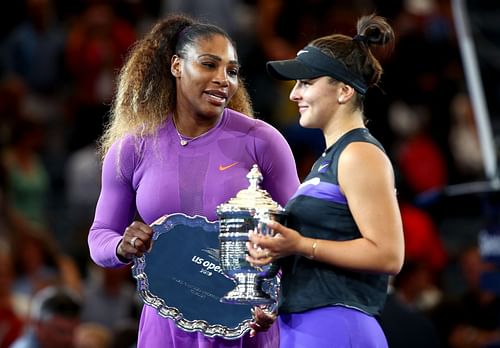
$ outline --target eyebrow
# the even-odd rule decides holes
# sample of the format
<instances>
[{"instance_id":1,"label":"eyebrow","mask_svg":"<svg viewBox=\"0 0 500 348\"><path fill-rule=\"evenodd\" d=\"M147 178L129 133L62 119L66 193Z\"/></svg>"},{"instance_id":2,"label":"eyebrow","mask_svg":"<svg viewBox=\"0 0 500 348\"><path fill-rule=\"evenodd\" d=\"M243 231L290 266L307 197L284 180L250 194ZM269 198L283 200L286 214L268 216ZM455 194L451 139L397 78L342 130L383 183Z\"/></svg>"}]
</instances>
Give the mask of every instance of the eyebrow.
<instances>
[{"instance_id":1,"label":"eyebrow","mask_svg":"<svg viewBox=\"0 0 500 348\"><path fill-rule=\"evenodd\" d=\"M202 54L198 56L198 58L207 57L209 57L213 59L218 61L222 61L222 60L219 56L207 53L206 54ZM238 65L240 65L238 61L236 60L230 60L229 63L232 64L240 66Z\"/></svg>"}]
</instances>

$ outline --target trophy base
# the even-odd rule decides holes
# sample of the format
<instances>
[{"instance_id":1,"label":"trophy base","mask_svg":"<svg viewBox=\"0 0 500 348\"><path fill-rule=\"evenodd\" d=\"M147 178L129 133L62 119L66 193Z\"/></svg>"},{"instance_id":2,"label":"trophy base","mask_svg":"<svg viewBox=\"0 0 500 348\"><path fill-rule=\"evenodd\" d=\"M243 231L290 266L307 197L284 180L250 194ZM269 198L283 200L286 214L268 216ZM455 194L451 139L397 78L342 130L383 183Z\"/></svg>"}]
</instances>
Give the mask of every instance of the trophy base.
<instances>
[{"instance_id":1,"label":"trophy base","mask_svg":"<svg viewBox=\"0 0 500 348\"><path fill-rule=\"evenodd\" d=\"M229 292L224 297L220 298L220 302L233 304L256 305L268 305L277 302L268 294L262 290L263 279L255 276L255 274L238 274L235 276L237 283L237 287Z\"/></svg>"},{"instance_id":2,"label":"trophy base","mask_svg":"<svg viewBox=\"0 0 500 348\"><path fill-rule=\"evenodd\" d=\"M219 302L231 304L256 305L267 305L275 303L275 302L270 296L263 292L253 291L249 294L246 288L247 293L243 292L243 294L239 288L234 289L236 290L231 291L221 298Z\"/></svg>"}]
</instances>

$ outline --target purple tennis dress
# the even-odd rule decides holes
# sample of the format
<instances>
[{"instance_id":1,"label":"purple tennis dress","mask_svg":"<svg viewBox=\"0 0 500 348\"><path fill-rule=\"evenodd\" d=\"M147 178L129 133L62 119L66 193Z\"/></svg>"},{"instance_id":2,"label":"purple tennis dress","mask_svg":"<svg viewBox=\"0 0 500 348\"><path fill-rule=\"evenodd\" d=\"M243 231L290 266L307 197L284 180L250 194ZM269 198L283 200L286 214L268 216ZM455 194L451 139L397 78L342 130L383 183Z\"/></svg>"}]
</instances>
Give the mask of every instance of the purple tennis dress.
<instances>
[{"instance_id":1,"label":"purple tennis dress","mask_svg":"<svg viewBox=\"0 0 500 348\"><path fill-rule=\"evenodd\" d=\"M95 218L88 237L91 256L95 263L103 267L119 267L123 265L116 256L116 249L125 229L133 220L137 211L146 224L150 224L165 214L182 213L189 215L202 215L212 222L217 219L216 206L225 202L250 185L246 176L253 164L257 164L264 177L261 187L269 192L272 198L283 206L297 189L299 182L293 156L289 146L281 134L274 128L263 121L252 119L230 109L225 109L220 122L206 134L182 146L170 117L159 130L156 138L148 137L136 143L129 137L111 147L104 161L102 177L102 188L96 209ZM161 317L153 307L145 305L140 318L138 348L172 347L181 348L204 347L279 347L279 336L277 323L268 331L251 338L247 335L235 340L206 337L202 334L186 332L176 326L172 320Z\"/></svg>"}]
</instances>

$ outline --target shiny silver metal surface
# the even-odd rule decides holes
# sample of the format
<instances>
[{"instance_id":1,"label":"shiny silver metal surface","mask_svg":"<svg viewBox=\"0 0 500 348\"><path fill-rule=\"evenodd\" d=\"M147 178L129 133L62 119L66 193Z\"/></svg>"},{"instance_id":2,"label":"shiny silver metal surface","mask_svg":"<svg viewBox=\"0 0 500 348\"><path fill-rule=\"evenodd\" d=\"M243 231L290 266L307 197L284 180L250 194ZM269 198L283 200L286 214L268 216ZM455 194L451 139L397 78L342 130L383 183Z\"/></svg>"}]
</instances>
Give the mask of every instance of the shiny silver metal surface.
<instances>
[{"instance_id":1,"label":"shiny silver metal surface","mask_svg":"<svg viewBox=\"0 0 500 348\"><path fill-rule=\"evenodd\" d=\"M219 221L220 260L222 272L236 283L236 287L221 298L220 302L229 303L259 305L263 304L267 305L275 303L278 290L279 282L275 279L279 269L274 263L263 267L254 267L246 260L247 250L246 244L249 240L248 234L249 230L256 230L263 234L273 235L273 230L268 228L264 222L273 220L283 223L286 216L284 209L276 202L272 200L269 194L259 186L263 178L256 164L247 175L249 182L249 188L240 191L234 198L216 208Z\"/></svg>"}]
</instances>

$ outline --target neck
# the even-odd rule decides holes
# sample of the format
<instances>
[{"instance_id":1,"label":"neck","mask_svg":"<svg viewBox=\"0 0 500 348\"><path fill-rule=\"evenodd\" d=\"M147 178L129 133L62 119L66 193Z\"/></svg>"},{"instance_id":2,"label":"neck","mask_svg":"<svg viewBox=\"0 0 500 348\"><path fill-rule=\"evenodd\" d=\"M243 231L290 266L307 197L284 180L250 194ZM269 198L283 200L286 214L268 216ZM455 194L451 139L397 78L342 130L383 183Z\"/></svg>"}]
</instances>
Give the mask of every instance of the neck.
<instances>
[{"instance_id":1,"label":"neck","mask_svg":"<svg viewBox=\"0 0 500 348\"><path fill-rule=\"evenodd\" d=\"M173 115L173 121L176 128L179 133L184 136L189 138L193 138L201 135L207 132L211 129L217 125L222 116L222 115L215 118L209 118L207 119L194 116L189 116L181 114L175 112Z\"/></svg>"},{"instance_id":2,"label":"neck","mask_svg":"<svg viewBox=\"0 0 500 348\"><path fill-rule=\"evenodd\" d=\"M341 115L335 116L331 118L331 121L323 130L324 135L326 144L326 148L328 148L336 142L341 137L348 132L353 129L360 128L364 128L363 115L361 111L357 111L353 113L345 113Z\"/></svg>"}]
</instances>

